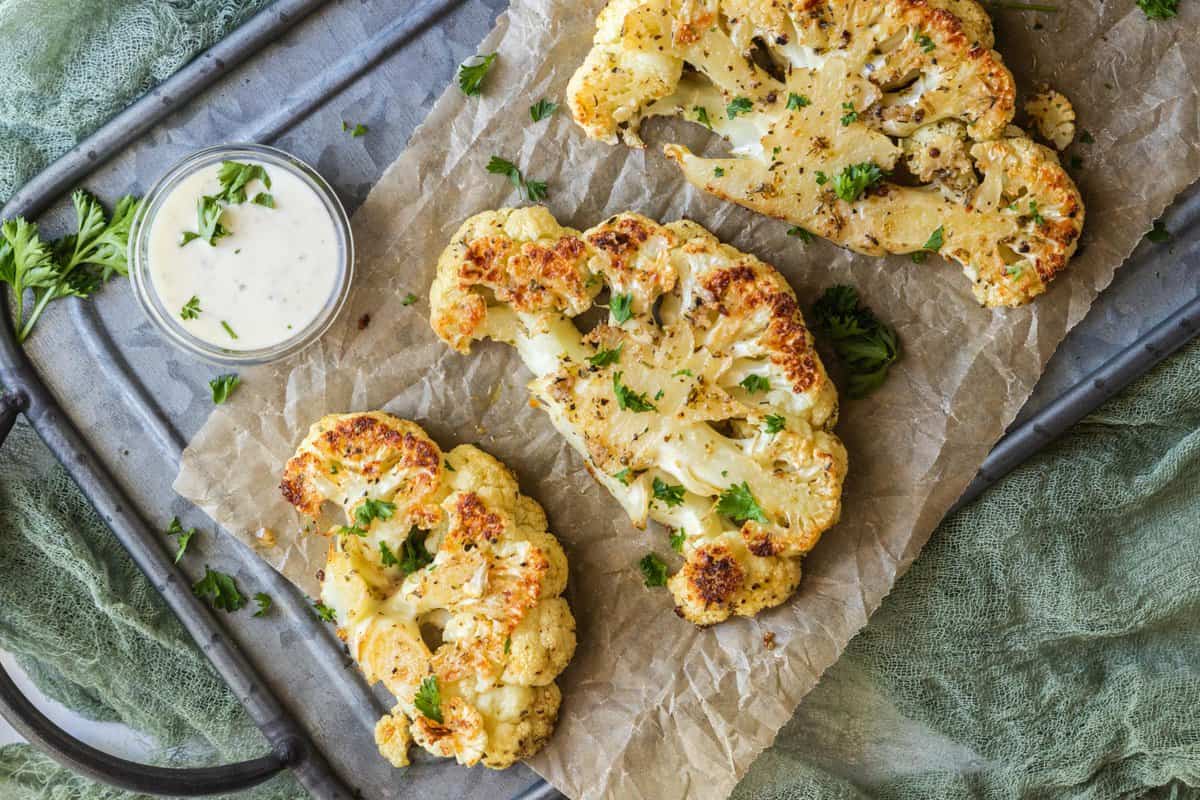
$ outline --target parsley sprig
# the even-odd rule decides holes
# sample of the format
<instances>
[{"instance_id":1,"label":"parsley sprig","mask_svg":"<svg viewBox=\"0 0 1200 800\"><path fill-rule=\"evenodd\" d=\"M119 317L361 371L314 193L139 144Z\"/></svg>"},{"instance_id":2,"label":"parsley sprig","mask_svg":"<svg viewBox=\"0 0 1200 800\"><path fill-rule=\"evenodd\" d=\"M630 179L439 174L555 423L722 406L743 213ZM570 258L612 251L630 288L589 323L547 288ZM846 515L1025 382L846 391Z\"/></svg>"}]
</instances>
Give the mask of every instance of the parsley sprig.
<instances>
[{"instance_id":1,"label":"parsley sprig","mask_svg":"<svg viewBox=\"0 0 1200 800\"><path fill-rule=\"evenodd\" d=\"M880 167L872 162L864 162L847 166L837 175L833 178L834 192L839 198L847 202L853 202L860 198L867 190L881 182L885 176Z\"/></svg>"},{"instance_id":2,"label":"parsley sprig","mask_svg":"<svg viewBox=\"0 0 1200 800\"><path fill-rule=\"evenodd\" d=\"M656 406L648 400L645 393L638 393L626 386L621 381L622 371L616 371L613 375L613 385L619 408L623 410L628 410L639 413L657 410Z\"/></svg>"},{"instance_id":3,"label":"parsley sprig","mask_svg":"<svg viewBox=\"0 0 1200 800\"><path fill-rule=\"evenodd\" d=\"M212 402L217 405L225 403L234 391L240 384L240 378L235 374L223 374L212 379L209 383L212 395Z\"/></svg>"},{"instance_id":4,"label":"parsley sprig","mask_svg":"<svg viewBox=\"0 0 1200 800\"><path fill-rule=\"evenodd\" d=\"M227 574L212 569L206 565L205 570L205 575L192 586L193 592L198 597L206 598L214 608L231 613L239 610L247 604L247 598L241 594L233 577Z\"/></svg>"},{"instance_id":5,"label":"parsley sprig","mask_svg":"<svg viewBox=\"0 0 1200 800\"><path fill-rule=\"evenodd\" d=\"M668 568L665 562L656 553L648 553L637 563L643 577L644 585L649 588L665 586L667 582Z\"/></svg>"},{"instance_id":6,"label":"parsley sprig","mask_svg":"<svg viewBox=\"0 0 1200 800\"><path fill-rule=\"evenodd\" d=\"M169 536L173 536L177 537L177 549L176 554L173 560L176 565L181 560L192 538L198 531L194 528L184 529L178 517L174 517L171 521L165 533Z\"/></svg>"},{"instance_id":7,"label":"parsley sprig","mask_svg":"<svg viewBox=\"0 0 1200 800\"><path fill-rule=\"evenodd\" d=\"M515 188L526 196L530 202L537 202L545 198L547 194L547 182L528 179L524 177L521 171L514 163L493 154L486 166L487 173L505 175Z\"/></svg>"},{"instance_id":8,"label":"parsley sprig","mask_svg":"<svg viewBox=\"0 0 1200 800\"><path fill-rule=\"evenodd\" d=\"M558 108L558 104L543 98L536 103L530 106L530 113L531 119L535 122L541 121L553 115Z\"/></svg>"},{"instance_id":9,"label":"parsley sprig","mask_svg":"<svg viewBox=\"0 0 1200 800\"><path fill-rule=\"evenodd\" d=\"M464 63L459 67L458 80L460 88L466 96L479 96L482 91L482 83L497 57L497 54L493 53L474 57L470 60L474 63Z\"/></svg>"},{"instance_id":10,"label":"parsley sprig","mask_svg":"<svg viewBox=\"0 0 1200 800\"><path fill-rule=\"evenodd\" d=\"M718 498L717 511L740 524L748 520L753 520L764 524L768 521L763 510L757 501L749 487L747 481L728 487Z\"/></svg>"},{"instance_id":11,"label":"parsley sprig","mask_svg":"<svg viewBox=\"0 0 1200 800\"><path fill-rule=\"evenodd\" d=\"M413 699L413 703L417 710L427 718L439 724L443 724L444 722L441 706L441 699L440 690L436 676L431 675L423 679Z\"/></svg>"},{"instance_id":12,"label":"parsley sprig","mask_svg":"<svg viewBox=\"0 0 1200 800\"><path fill-rule=\"evenodd\" d=\"M403 545L399 565L402 572L408 575L427 566L433 562L435 556L426 549L425 544L428 533L413 527Z\"/></svg>"},{"instance_id":13,"label":"parsley sprig","mask_svg":"<svg viewBox=\"0 0 1200 800\"><path fill-rule=\"evenodd\" d=\"M657 500L663 502L666 506L671 507L682 505L684 501L685 488L681 485L672 485L667 483L660 478L656 476L652 482L653 497Z\"/></svg>"},{"instance_id":14,"label":"parsley sprig","mask_svg":"<svg viewBox=\"0 0 1200 800\"><path fill-rule=\"evenodd\" d=\"M860 305L857 291L852 287L839 285L828 288L814 306L813 313L816 330L829 337L836 353L845 365L849 373L848 396L855 398L863 397L878 388L886 378L889 368L899 358L900 346L894 329L879 320L870 309Z\"/></svg>"}]
</instances>

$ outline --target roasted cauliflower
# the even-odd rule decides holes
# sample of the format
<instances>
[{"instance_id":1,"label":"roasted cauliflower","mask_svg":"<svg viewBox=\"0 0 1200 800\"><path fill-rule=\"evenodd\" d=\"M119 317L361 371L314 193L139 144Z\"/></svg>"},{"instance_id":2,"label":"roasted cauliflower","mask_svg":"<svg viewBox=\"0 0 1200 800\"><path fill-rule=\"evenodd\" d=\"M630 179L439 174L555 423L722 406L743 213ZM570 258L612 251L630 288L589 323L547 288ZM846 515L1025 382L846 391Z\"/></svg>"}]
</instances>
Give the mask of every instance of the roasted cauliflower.
<instances>
[{"instance_id":1,"label":"roasted cauliflower","mask_svg":"<svg viewBox=\"0 0 1200 800\"><path fill-rule=\"evenodd\" d=\"M798 226L858 252L869 254L937 252L962 264L979 302L989 306L1019 306L1041 293L1074 253L1085 215L1080 195L1054 154L1011 126L1015 99L1013 79L994 50L990 19L975 0L612 0L599 16L593 48L568 85L568 101L575 120L592 138L642 147L637 128L645 117L673 114L709 127L733 145L729 157L706 159L675 143L663 148L691 183L715 195Z\"/></svg>"},{"instance_id":2,"label":"roasted cauliflower","mask_svg":"<svg viewBox=\"0 0 1200 800\"><path fill-rule=\"evenodd\" d=\"M574 617L561 595L567 581L567 561L538 503L520 493L517 480L502 463L472 445L461 445L445 455L417 424L380 412L329 415L315 423L286 468L281 487L284 497L305 514L316 517L327 500L343 508L347 524L331 527L328 559L321 575L321 601L335 613L340 636L370 682L382 681L398 701L391 714L380 719L375 733L380 752L395 766L406 765L412 739L432 754L501 769L534 754L550 738L561 697L554 680L569 663L576 646Z\"/></svg>"},{"instance_id":3,"label":"roasted cauliflower","mask_svg":"<svg viewBox=\"0 0 1200 800\"><path fill-rule=\"evenodd\" d=\"M440 258L431 292L431 322L437 334L458 352L467 353L473 340L489 337L516 346L535 377L529 387L536 401L639 528L651 518L671 528L686 563L669 581L678 614L701 626L719 622L733 614L750 615L786 601L800 580L800 559L838 519L847 454L832 430L837 418L837 394L821 363L790 287L773 268L720 242L703 227L685 220L662 225L638 214L622 213L582 233L560 226L544 207L485 212L466 220ZM608 321L583 335L571 319L593 306L607 286Z\"/></svg>"}]
</instances>

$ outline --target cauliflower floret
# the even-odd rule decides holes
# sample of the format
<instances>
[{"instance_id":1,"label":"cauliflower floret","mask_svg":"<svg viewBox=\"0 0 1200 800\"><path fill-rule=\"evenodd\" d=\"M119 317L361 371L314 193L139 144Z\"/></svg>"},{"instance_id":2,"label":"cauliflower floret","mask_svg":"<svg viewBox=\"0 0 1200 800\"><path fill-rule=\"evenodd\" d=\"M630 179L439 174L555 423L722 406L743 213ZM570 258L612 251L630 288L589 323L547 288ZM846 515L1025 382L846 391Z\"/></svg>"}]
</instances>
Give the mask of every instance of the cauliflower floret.
<instances>
[{"instance_id":1,"label":"cauliflower floret","mask_svg":"<svg viewBox=\"0 0 1200 800\"><path fill-rule=\"evenodd\" d=\"M663 148L696 187L752 209L785 220L861 253L875 254L923 252L940 229L943 254L961 263L981 303L1015 305L1031 300L1065 264L1075 249L1085 214L1078 192L1054 157L1038 149L1018 130L1010 136L1015 98L1013 79L995 51L989 18L974 0L883 0L871 3L824 0L799 5L756 0L718 0L701 4L675 0L614 0L603 12L593 48L568 85L568 102L577 121L591 137L641 147L636 128L644 117L673 114L705 125L732 144L729 158L700 158L676 143ZM1025 188L1039 209L1055 208L1052 225L1041 225L1047 214L980 203L977 172L987 181L1013 182L1015 173L1036 173L1044 179ZM1015 237L1031 243L1028 257L1010 272L987 268ZM1004 137L1020 160L975 157L976 146ZM889 177L903 168L924 185L912 186L905 176Z\"/></svg>"},{"instance_id":2,"label":"cauliflower floret","mask_svg":"<svg viewBox=\"0 0 1200 800\"><path fill-rule=\"evenodd\" d=\"M1055 149L1062 151L1071 144L1075 137L1075 126L1076 116L1072 105L1064 95L1045 86L1025 103L1024 110L1041 137L1054 145Z\"/></svg>"},{"instance_id":3,"label":"cauliflower floret","mask_svg":"<svg viewBox=\"0 0 1200 800\"><path fill-rule=\"evenodd\" d=\"M416 424L379 412L326 416L315 424L286 467L281 487L285 497L304 513L316 517L327 500L343 509L347 524L331 527L329 555L322 574L321 599L337 616L338 632L370 683L381 681L399 702L375 727L379 751L395 766L408 764L407 749L412 739L432 753L501 769L536 752L548 740L556 718L559 694L553 682L571 659L576 646L574 618L561 594L567 583L567 559L556 539L546 530L546 515L536 502L520 493L516 478L498 460L467 444L444 454Z\"/></svg>"},{"instance_id":4,"label":"cauliflower floret","mask_svg":"<svg viewBox=\"0 0 1200 800\"><path fill-rule=\"evenodd\" d=\"M469 219L440 258L431 303L433 329L456 349L467 350L472 338L495 338L515 345L535 376L529 387L537 402L639 528L650 518L683 533L684 566L669 583L680 615L703 626L736 614L749 615L784 602L799 582L799 560L838 519L847 454L832 430L837 418L837 398L787 283L773 268L724 244L699 225L685 220L663 225L636 214L618 214L578 236L588 274L584 283L608 286L609 321L584 335L570 319L581 311L564 300L557 309L518 311L489 294L492 285L472 281L478 267L463 260L479 223ZM487 212L535 241L562 231L543 208ZM462 296L475 296L483 303L484 315L471 317L471 338L460 337ZM550 653L544 628L561 629L527 619L530 637L542 640L540 653ZM544 657L529 660L526 681L545 673ZM514 658L526 645L519 628L511 640Z\"/></svg>"}]
</instances>

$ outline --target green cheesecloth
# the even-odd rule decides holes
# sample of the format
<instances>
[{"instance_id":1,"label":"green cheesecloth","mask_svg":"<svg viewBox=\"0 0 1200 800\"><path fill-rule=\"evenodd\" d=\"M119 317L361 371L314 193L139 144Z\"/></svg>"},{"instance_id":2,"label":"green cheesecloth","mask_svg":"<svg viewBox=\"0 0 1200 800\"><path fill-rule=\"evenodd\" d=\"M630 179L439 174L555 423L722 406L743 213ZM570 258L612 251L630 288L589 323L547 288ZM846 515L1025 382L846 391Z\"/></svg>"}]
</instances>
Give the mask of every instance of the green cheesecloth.
<instances>
[{"instance_id":1,"label":"green cheesecloth","mask_svg":"<svg viewBox=\"0 0 1200 800\"><path fill-rule=\"evenodd\" d=\"M1200 798L1200 730L1200 343L1178 354L938 530L915 564L735 792L737 800L863 800L867 798ZM266 744L169 611L36 437L19 425L0 454L0 649L13 653L43 692L90 718L124 722L161 742L163 763L214 763L261 754ZM263 5L259 0L0 0L0 198ZM0 748L0 800L128 800L130 795L79 779L23 744ZM286 775L243 797L296 798L303 794Z\"/></svg>"}]
</instances>

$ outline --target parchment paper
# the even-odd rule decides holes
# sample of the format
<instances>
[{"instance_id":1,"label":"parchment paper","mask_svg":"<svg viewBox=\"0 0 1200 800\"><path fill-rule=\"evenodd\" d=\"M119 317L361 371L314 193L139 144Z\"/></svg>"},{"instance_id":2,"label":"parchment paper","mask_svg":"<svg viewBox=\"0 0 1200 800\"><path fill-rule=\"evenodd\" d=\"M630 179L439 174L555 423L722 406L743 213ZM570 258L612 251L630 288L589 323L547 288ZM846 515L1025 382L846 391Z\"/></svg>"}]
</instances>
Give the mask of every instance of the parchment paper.
<instances>
[{"instance_id":1,"label":"parchment paper","mask_svg":"<svg viewBox=\"0 0 1200 800\"><path fill-rule=\"evenodd\" d=\"M517 0L478 51L501 53L482 98L466 98L452 85L353 219L359 271L348 310L321 343L286 363L247 371L232 402L216 410L188 448L175 488L243 541L264 524L277 531L278 545L263 556L307 592L315 595L326 542L308 534L275 489L282 466L313 420L328 412L382 408L421 423L445 448L474 441L515 468L525 491L543 503L571 561L569 598L578 621L579 650L561 681L565 699L556 735L531 765L571 798L723 798L885 596L1026 399L1050 355L1171 199L1200 173L1198 3L1184 0L1177 21L1149 23L1130 0L1074 1L1054 15L997 11L998 46L1026 91L1035 79L1049 80L1072 99L1095 144L1075 146L1088 215L1082 248L1067 274L1031 307L1006 311L980 309L957 265L856 256L822 242L803 246L778 223L696 192L661 155L658 144L680 140L699 152L721 149L699 126L660 120L645 126L649 148L642 152L587 141L562 109L547 123L531 124L527 108L543 96L561 101L567 79L586 53L602 1ZM839 432L851 453L844 516L805 562L805 577L795 600L770 613L701 631L674 616L667 591L644 589L634 564L647 550L670 553L662 529L638 533L538 411L527 404L526 372L512 349L489 343L463 358L440 344L427 325L427 295L437 255L464 217L518 201L506 180L483 169L492 154L515 160L528 176L549 181L548 205L562 223L583 229L615 211L633 209L664 221L687 215L723 239L774 264L788 277L806 307L832 282L851 283L903 339L904 357L882 390L863 401L844 400ZM410 308L400 303L407 291L422 299ZM775 633L775 650L762 643L766 632Z\"/></svg>"}]
</instances>

